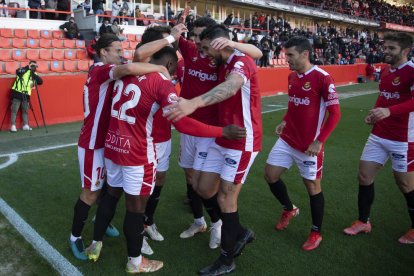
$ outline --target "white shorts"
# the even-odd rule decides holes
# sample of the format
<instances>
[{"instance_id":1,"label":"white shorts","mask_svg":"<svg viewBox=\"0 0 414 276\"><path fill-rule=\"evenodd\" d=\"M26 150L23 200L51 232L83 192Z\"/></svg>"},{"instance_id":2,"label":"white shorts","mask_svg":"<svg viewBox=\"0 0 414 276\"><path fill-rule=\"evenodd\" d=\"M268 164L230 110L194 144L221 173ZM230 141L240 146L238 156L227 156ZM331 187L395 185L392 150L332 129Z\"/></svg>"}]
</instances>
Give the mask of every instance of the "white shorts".
<instances>
[{"instance_id":1,"label":"white shorts","mask_svg":"<svg viewBox=\"0 0 414 276\"><path fill-rule=\"evenodd\" d=\"M322 177L323 160L324 154L323 150L316 156L310 156L291 147L283 140L279 138L273 147L268 157L267 162L269 165L281 167L289 169L292 165L294 161L299 169L301 176L306 179L310 180L321 179Z\"/></svg>"},{"instance_id":2,"label":"white shorts","mask_svg":"<svg viewBox=\"0 0 414 276\"><path fill-rule=\"evenodd\" d=\"M82 188L87 189L91 191L96 191L101 189L104 182L106 173L104 163L104 149L96 149L92 150L83 148L78 146L78 157L80 169L80 173Z\"/></svg>"},{"instance_id":3,"label":"white shorts","mask_svg":"<svg viewBox=\"0 0 414 276\"><path fill-rule=\"evenodd\" d=\"M414 143L409 142L405 142L395 141L384 139L372 134L369 135L369 136L361 157L360 160L365 161L370 161L378 163L384 165L391 156L392 167L394 171L401 172L410 172L414 171Z\"/></svg>"},{"instance_id":4,"label":"white shorts","mask_svg":"<svg viewBox=\"0 0 414 276\"><path fill-rule=\"evenodd\" d=\"M208 149L213 142L214 142L215 138L211 138L197 137L184 134L181 134L180 143L180 152L179 163L180 167L185 168L191 168L195 170L201 170L206 159L207 155Z\"/></svg>"},{"instance_id":5,"label":"white shorts","mask_svg":"<svg viewBox=\"0 0 414 276\"><path fill-rule=\"evenodd\" d=\"M165 172L168 171L169 167L169 163L171 152L171 139L165 142L155 144L156 149L157 165L157 171L161 172Z\"/></svg>"},{"instance_id":6,"label":"white shorts","mask_svg":"<svg viewBox=\"0 0 414 276\"><path fill-rule=\"evenodd\" d=\"M155 185L155 180L156 168L153 163L141 166L121 166L112 162L110 159L105 158L105 163L107 170L107 181L109 186L116 188L123 188L124 192L128 194L133 195L148 196L152 194L153 189Z\"/></svg>"},{"instance_id":7,"label":"white shorts","mask_svg":"<svg viewBox=\"0 0 414 276\"><path fill-rule=\"evenodd\" d=\"M231 149L225 148L218 145L214 141L209 148L207 157L203 167L202 166L202 171L207 172L211 172L219 174L221 179L231 182L235 184L243 184L245 181L249 171L258 153L259 152L250 152Z\"/></svg>"}]
</instances>

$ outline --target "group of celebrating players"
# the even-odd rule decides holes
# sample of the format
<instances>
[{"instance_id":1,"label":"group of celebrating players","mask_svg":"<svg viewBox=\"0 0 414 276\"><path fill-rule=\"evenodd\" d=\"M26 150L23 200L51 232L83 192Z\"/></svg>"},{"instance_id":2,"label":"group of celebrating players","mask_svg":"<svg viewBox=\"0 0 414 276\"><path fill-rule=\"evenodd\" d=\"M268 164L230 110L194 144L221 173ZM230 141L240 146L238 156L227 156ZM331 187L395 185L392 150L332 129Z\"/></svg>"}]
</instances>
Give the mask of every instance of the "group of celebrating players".
<instances>
[{"instance_id":1,"label":"group of celebrating players","mask_svg":"<svg viewBox=\"0 0 414 276\"><path fill-rule=\"evenodd\" d=\"M101 61L91 67L84 89L84 123L79 137L78 152L82 185L82 191L74 209L70 246L75 257L82 260L98 260L103 244L103 235L118 236L118 231L111 224L120 196L125 195L126 208L123 229L126 238L128 259L125 270L129 273L140 273L157 271L163 267L163 262L144 258L142 254L151 255L152 251L144 236L145 232L152 240L164 241L154 221L154 215L168 169L171 149L171 123L181 133L179 165L184 169L187 185L187 193L194 220L190 227L180 234L180 238L189 238L208 229L203 214L203 205L211 220L209 248L222 247L218 259L197 273L201 275L222 275L236 270L234 258L240 255L246 245L255 239L255 233L241 225L238 212L238 196L254 161L262 146L261 102L257 70L254 60L261 57L261 51L253 45L234 42L229 39L229 30L206 16L194 21L194 42L185 39L182 35L188 29L181 23L171 29L159 26L148 28L142 36L142 41L135 53L133 63L122 65L122 44L115 35L105 34L98 41L95 47ZM287 113L275 130L279 138L269 154L265 170L265 178L271 191L284 208L275 228L283 231L300 210L291 202L281 175L295 162L298 167L310 199L312 223L310 235L301 248L308 251L317 248L322 240L321 230L324 211L324 198L321 187L322 168L325 142L340 120L339 100L332 77L325 71L310 62L312 47L306 38L294 37L285 44L286 57L291 70L288 90L289 100ZM374 177L390 156L396 182L405 196L412 224L410 230L398 240L402 243L414 243L414 117L410 116L414 109L414 63L406 59L414 39L404 32L385 35L385 62L390 65L382 70L378 100L364 121L374 126L360 160L358 205L359 219L343 231L350 235L371 231L369 216L374 197ZM81 235L90 208L99 199L91 245L85 249ZM181 85L180 98L176 93L171 77L177 75ZM177 47L182 58L178 60Z\"/></svg>"}]
</instances>

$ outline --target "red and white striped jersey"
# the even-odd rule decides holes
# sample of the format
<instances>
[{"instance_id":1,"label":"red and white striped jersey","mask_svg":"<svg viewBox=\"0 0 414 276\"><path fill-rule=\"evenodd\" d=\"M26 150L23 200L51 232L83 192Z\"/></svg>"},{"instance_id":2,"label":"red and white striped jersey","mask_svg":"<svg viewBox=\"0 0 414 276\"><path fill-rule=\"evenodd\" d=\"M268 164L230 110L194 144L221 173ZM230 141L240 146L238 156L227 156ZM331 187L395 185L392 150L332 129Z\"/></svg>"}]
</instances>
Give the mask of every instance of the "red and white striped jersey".
<instances>
[{"instance_id":1,"label":"red and white striped jersey","mask_svg":"<svg viewBox=\"0 0 414 276\"><path fill-rule=\"evenodd\" d=\"M380 92L379 96L376 102L375 107L389 108L391 113L389 117L377 122L374 126L372 132L375 135L385 139L403 142L414 142L414 62L409 61L394 69L390 67L384 68L381 73L379 88Z\"/></svg>"},{"instance_id":2,"label":"red and white striped jersey","mask_svg":"<svg viewBox=\"0 0 414 276\"><path fill-rule=\"evenodd\" d=\"M236 50L229 58L226 63L219 68L219 83L224 82L229 74L237 74L241 76L244 81L243 85L235 95L224 101L219 103L218 113L219 126L226 126L232 124L246 128L247 134L246 138L239 140L229 140L222 138L217 138L216 143L221 146L226 148L252 152L256 152L261 150L262 142L262 128L261 105L261 100L258 83L257 70L256 66L252 58Z\"/></svg>"},{"instance_id":3,"label":"red and white striped jersey","mask_svg":"<svg viewBox=\"0 0 414 276\"><path fill-rule=\"evenodd\" d=\"M106 134L107 133L110 108L111 103L110 98L113 87L113 69L115 65L111 64L104 64L100 62L93 65L89 71L87 80L84 86L83 102L84 108L84 122L79 136L78 145L83 148L88 149L99 149L104 147Z\"/></svg>"},{"instance_id":4,"label":"red and white striped jersey","mask_svg":"<svg viewBox=\"0 0 414 276\"><path fill-rule=\"evenodd\" d=\"M288 78L288 90L289 100L287 112L284 117L286 124L280 137L292 147L302 152L306 151L310 144L316 140L324 143L337 124L340 116L339 101L333 79L328 73L317 66L313 66L310 70L302 74L292 72ZM327 108L330 114L326 123L323 125ZM330 116L334 114L338 116ZM329 120L332 121L328 124Z\"/></svg>"}]
</instances>

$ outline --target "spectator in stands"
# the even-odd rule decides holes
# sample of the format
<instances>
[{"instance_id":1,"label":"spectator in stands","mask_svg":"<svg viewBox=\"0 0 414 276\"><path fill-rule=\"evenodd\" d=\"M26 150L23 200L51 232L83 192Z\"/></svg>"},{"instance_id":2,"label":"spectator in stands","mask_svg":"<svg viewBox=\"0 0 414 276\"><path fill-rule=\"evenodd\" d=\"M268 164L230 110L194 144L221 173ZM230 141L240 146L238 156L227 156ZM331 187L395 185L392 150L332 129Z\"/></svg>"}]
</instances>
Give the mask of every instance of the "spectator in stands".
<instances>
[{"instance_id":1,"label":"spectator in stands","mask_svg":"<svg viewBox=\"0 0 414 276\"><path fill-rule=\"evenodd\" d=\"M45 0L45 4L44 6L46 10L53 11L51 10L56 11L57 7L57 0ZM56 19L56 13L52 12L45 12L44 14L44 18L47 19L52 20Z\"/></svg>"},{"instance_id":2,"label":"spectator in stands","mask_svg":"<svg viewBox=\"0 0 414 276\"><path fill-rule=\"evenodd\" d=\"M112 4L112 16L118 16L121 9L121 2L120 4L119 0L114 0ZM114 17L113 19L115 19Z\"/></svg>"},{"instance_id":3,"label":"spectator in stands","mask_svg":"<svg viewBox=\"0 0 414 276\"><path fill-rule=\"evenodd\" d=\"M57 4L57 10L59 11L66 12L70 12L70 0L59 0ZM63 21L67 20L68 14L64 13L59 13L58 15L58 19Z\"/></svg>"},{"instance_id":4,"label":"spectator in stands","mask_svg":"<svg viewBox=\"0 0 414 276\"><path fill-rule=\"evenodd\" d=\"M104 3L106 3L106 0L93 0L92 3L92 7L96 15L104 14ZM100 24L103 20L103 17L99 17L98 21Z\"/></svg>"},{"instance_id":5,"label":"spectator in stands","mask_svg":"<svg viewBox=\"0 0 414 276\"><path fill-rule=\"evenodd\" d=\"M94 37L91 41L90 39L88 46L87 45L86 50L87 52L89 57L96 63L100 61L95 49L95 45L99 39L100 37L98 33L96 32L94 32Z\"/></svg>"},{"instance_id":6,"label":"spectator in stands","mask_svg":"<svg viewBox=\"0 0 414 276\"><path fill-rule=\"evenodd\" d=\"M112 30L111 26L109 22L109 19L107 18L106 17L103 21L103 22L99 30L99 35L101 36L105 33L113 33Z\"/></svg>"},{"instance_id":7,"label":"spectator in stands","mask_svg":"<svg viewBox=\"0 0 414 276\"><path fill-rule=\"evenodd\" d=\"M80 33L77 24L75 23L75 19L74 17L70 17L68 22L65 23L58 28L62 29L65 33L65 37L69 39L83 39L83 37Z\"/></svg>"},{"instance_id":8,"label":"spectator in stands","mask_svg":"<svg viewBox=\"0 0 414 276\"><path fill-rule=\"evenodd\" d=\"M115 19L114 19L111 27L112 31L121 41L125 41L126 39L126 37L122 35L124 29L119 26L118 23L118 18L117 18Z\"/></svg>"},{"instance_id":9,"label":"spectator in stands","mask_svg":"<svg viewBox=\"0 0 414 276\"><path fill-rule=\"evenodd\" d=\"M8 11L8 10L4 8L7 8L7 4L5 0L0 0L0 17L7 17L9 16Z\"/></svg>"},{"instance_id":10,"label":"spectator in stands","mask_svg":"<svg viewBox=\"0 0 414 276\"><path fill-rule=\"evenodd\" d=\"M34 9L40 9L41 7L41 0L29 0L28 3L29 8ZM38 19L39 17L39 12L37 11L30 11L29 14L30 18L34 19Z\"/></svg>"},{"instance_id":11,"label":"spectator in stands","mask_svg":"<svg viewBox=\"0 0 414 276\"><path fill-rule=\"evenodd\" d=\"M142 14L140 9L138 5L137 4L135 11L136 25L139 26L144 26L144 23L142 19L140 19L146 17Z\"/></svg>"},{"instance_id":12,"label":"spectator in stands","mask_svg":"<svg viewBox=\"0 0 414 276\"><path fill-rule=\"evenodd\" d=\"M229 14L225 20L224 19L223 25L227 26L227 27L231 25L231 23L233 20L233 14L231 14L233 13Z\"/></svg>"},{"instance_id":13,"label":"spectator in stands","mask_svg":"<svg viewBox=\"0 0 414 276\"><path fill-rule=\"evenodd\" d=\"M85 0L85 2L81 3L77 6L77 8L81 8L85 10L86 15L90 14L92 10L92 5L90 1L91 0Z\"/></svg>"},{"instance_id":14,"label":"spectator in stands","mask_svg":"<svg viewBox=\"0 0 414 276\"><path fill-rule=\"evenodd\" d=\"M185 20L185 24L187 28L188 32L192 32L194 27L194 20L195 20L193 15L191 14L187 16Z\"/></svg>"},{"instance_id":15,"label":"spectator in stands","mask_svg":"<svg viewBox=\"0 0 414 276\"><path fill-rule=\"evenodd\" d=\"M123 0L123 3L121 8L119 12L119 16L131 16L131 13L130 8L128 2L128 0ZM121 24L126 24L123 22L128 22L128 19L121 18L120 23Z\"/></svg>"}]
</instances>

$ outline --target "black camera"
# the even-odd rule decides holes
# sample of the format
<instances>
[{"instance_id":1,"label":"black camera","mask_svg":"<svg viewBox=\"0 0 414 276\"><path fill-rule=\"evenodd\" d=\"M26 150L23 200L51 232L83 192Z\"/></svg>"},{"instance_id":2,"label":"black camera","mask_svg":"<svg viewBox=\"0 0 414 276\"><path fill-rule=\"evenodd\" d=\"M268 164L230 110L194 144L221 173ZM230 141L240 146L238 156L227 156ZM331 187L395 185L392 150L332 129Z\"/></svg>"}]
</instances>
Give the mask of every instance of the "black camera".
<instances>
[{"instance_id":1,"label":"black camera","mask_svg":"<svg viewBox=\"0 0 414 276\"><path fill-rule=\"evenodd\" d=\"M29 69L33 71L35 71L38 66L36 63L30 63L29 65Z\"/></svg>"}]
</instances>

